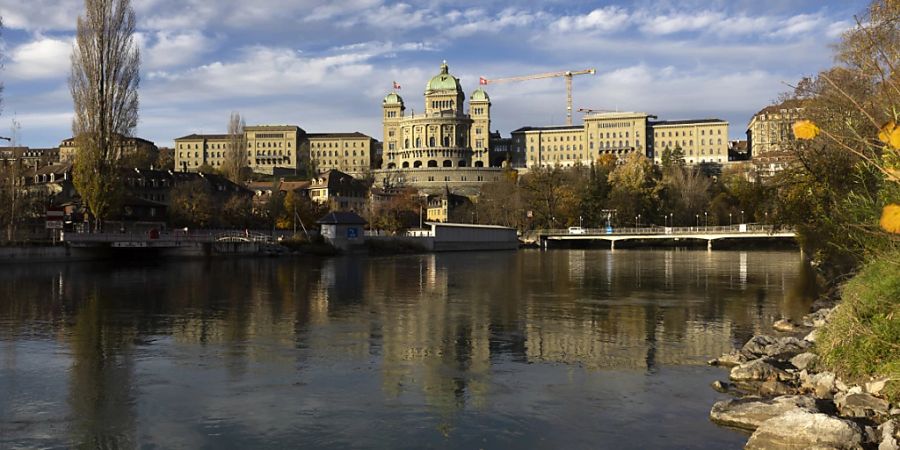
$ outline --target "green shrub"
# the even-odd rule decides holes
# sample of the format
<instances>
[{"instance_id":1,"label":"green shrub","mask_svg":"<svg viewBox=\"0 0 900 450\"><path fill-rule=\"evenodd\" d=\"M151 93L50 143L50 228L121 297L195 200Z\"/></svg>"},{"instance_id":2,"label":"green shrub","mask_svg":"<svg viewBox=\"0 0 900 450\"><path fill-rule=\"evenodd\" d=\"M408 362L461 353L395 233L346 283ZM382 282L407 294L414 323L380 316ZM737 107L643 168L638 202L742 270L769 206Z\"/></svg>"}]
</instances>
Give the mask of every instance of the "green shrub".
<instances>
[{"instance_id":1,"label":"green shrub","mask_svg":"<svg viewBox=\"0 0 900 450\"><path fill-rule=\"evenodd\" d=\"M822 330L816 346L826 367L849 381L863 382L872 377L890 377L885 393L892 402L900 402L900 251L893 251L885 254L866 265L844 288L842 302L832 316L830 321Z\"/></svg>"}]
</instances>

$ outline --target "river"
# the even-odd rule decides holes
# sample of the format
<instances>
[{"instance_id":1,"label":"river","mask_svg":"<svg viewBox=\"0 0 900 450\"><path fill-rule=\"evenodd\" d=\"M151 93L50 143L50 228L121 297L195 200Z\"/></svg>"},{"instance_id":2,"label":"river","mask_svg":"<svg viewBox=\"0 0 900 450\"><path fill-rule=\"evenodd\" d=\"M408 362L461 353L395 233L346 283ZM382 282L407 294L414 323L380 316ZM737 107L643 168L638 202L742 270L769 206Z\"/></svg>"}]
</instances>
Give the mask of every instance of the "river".
<instances>
[{"instance_id":1,"label":"river","mask_svg":"<svg viewBox=\"0 0 900 450\"><path fill-rule=\"evenodd\" d=\"M715 251L657 250L573 250L430 254L414 256L198 260L188 261L0 265L0 448L70 447L107 448L635 448L741 448L747 436L709 423L709 407L722 397L708 386L728 373L704 362L741 344L782 316L798 318L807 312L812 296L811 277L796 251Z\"/></svg>"}]
</instances>

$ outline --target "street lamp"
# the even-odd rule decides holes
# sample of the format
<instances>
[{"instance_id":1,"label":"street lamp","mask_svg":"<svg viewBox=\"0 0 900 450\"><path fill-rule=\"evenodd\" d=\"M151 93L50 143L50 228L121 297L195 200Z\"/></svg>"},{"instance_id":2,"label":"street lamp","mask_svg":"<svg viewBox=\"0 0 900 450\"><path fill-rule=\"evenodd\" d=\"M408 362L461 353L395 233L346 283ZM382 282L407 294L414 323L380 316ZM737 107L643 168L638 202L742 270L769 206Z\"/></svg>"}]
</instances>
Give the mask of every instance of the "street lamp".
<instances>
[{"instance_id":1,"label":"street lamp","mask_svg":"<svg viewBox=\"0 0 900 450\"><path fill-rule=\"evenodd\" d=\"M708 227L708 212L704 212L705 220L705 226Z\"/></svg>"},{"instance_id":2,"label":"street lamp","mask_svg":"<svg viewBox=\"0 0 900 450\"><path fill-rule=\"evenodd\" d=\"M695 214L696 221L696 225L699 229L699 214Z\"/></svg>"},{"instance_id":3,"label":"street lamp","mask_svg":"<svg viewBox=\"0 0 900 450\"><path fill-rule=\"evenodd\" d=\"M732 226L733 224L732 217L732 213L729 213L729 226Z\"/></svg>"},{"instance_id":4,"label":"street lamp","mask_svg":"<svg viewBox=\"0 0 900 450\"><path fill-rule=\"evenodd\" d=\"M672 227L674 227L674 215L675 214L671 213L669 215L670 220L669 220L671 228Z\"/></svg>"},{"instance_id":5,"label":"street lamp","mask_svg":"<svg viewBox=\"0 0 900 450\"><path fill-rule=\"evenodd\" d=\"M741 210L741 222L743 225L744 221L744 210Z\"/></svg>"},{"instance_id":6,"label":"street lamp","mask_svg":"<svg viewBox=\"0 0 900 450\"><path fill-rule=\"evenodd\" d=\"M639 216L635 216L635 228L638 228L638 222Z\"/></svg>"}]
</instances>

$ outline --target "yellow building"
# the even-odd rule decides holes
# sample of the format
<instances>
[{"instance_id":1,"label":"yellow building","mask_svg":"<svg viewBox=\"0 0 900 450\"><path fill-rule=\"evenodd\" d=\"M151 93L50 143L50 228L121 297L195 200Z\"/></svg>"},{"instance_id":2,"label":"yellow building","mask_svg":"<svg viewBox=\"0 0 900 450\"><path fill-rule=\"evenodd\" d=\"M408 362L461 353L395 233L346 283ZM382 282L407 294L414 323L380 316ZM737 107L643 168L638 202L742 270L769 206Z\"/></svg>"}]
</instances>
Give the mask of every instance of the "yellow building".
<instances>
[{"instance_id":1,"label":"yellow building","mask_svg":"<svg viewBox=\"0 0 900 450\"><path fill-rule=\"evenodd\" d=\"M297 126L248 126L244 128L244 140L246 147L247 165L253 172L272 174L278 168L297 171L308 158L304 144L306 132ZM232 150L231 136L224 134L193 134L175 139L175 170L186 171L196 171L202 166L207 165L215 169L221 169L226 162Z\"/></svg>"},{"instance_id":2,"label":"yellow building","mask_svg":"<svg viewBox=\"0 0 900 450\"><path fill-rule=\"evenodd\" d=\"M141 138L117 135L114 135L113 139L116 144L117 158L121 158L132 159L138 161L144 161L155 162L159 152L157 146L152 142ZM78 152L78 145L76 137L72 137L64 140L60 143L59 150L59 160L62 162L69 162L74 163Z\"/></svg>"},{"instance_id":3,"label":"yellow building","mask_svg":"<svg viewBox=\"0 0 900 450\"><path fill-rule=\"evenodd\" d=\"M611 155L622 158L633 152L638 152L647 155L647 137L648 118L655 116L640 112L610 112L589 115L584 118L584 129L587 136L588 148L593 161L604 155Z\"/></svg>"},{"instance_id":4,"label":"yellow building","mask_svg":"<svg viewBox=\"0 0 900 450\"><path fill-rule=\"evenodd\" d=\"M314 168L320 172L331 170L336 170L356 176L362 175L371 170L375 161L375 139L359 132L352 133L311 133L307 135L309 144L310 159Z\"/></svg>"},{"instance_id":5,"label":"yellow building","mask_svg":"<svg viewBox=\"0 0 900 450\"><path fill-rule=\"evenodd\" d=\"M789 100L779 104L769 106L761 110L752 117L747 129L748 143L752 157L763 156L768 153L784 151L786 144L793 140L792 127L793 123L801 119L803 110L799 101L795 100Z\"/></svg>"},{"instance_id":6,"label":"yellow building","mask_svg":"<svg viewBox=\"0 0 900 450\"><path fill-rule=\"evenodd\" d=\"M610 112L590 115L584 118L584 125L545 127L524 127L512 132L512 144L514 151L525 154L527 168L552 166L569 167L577 164L589 165L603 155L613 155L620 159L633 152L645 154L647 147L647 126L649 115L645 113L629 112Z\"/></svg>"},{"instance_id":7,"label":"yellow building","mask_svg":"<svg viewBox=\"0 0 900 450\"><path fill-rule=\"evenodd\" d=\"M685 164L718 163L723 164L728 162L728 147L729 143L728 122L718 119L702 119L698 120L661 121L648 122L650 129L649 133L651 141L648 147L649 154L653 156L655 162L660 164L662 154L665 149L674 150L679 147L683 151Z\"/></svg>"},{"instance_id":8,"label":"yellow building","mask_svg":"<svg viewBox=\"0 0 900 450\"><path fill-rule=\"evenodd\" d=\"M590 154L585 143L585 135L583 126L557 126L553 127L523 127L512 132L514 145L517 142L525 144L526 168L561 166L570 167L579 164L589 165L591 161Z\"/></svg>"},{"instance_id":9,"label":"yellow building","mask_svg":"<svg viewBox=\"0 0 900 450\"><path fill-rule=\"evenodd\" d=\"M459 80L450 73L445 62L440 69L440 73L431 78L426 87L424 113L407 116L402 98L393 91L383 99L384 154L383 169L487 167L489 162L490 99L483 90L477 89L470 100L469 115L464 112L465 97Z\"/></svg>"}]
</instances>

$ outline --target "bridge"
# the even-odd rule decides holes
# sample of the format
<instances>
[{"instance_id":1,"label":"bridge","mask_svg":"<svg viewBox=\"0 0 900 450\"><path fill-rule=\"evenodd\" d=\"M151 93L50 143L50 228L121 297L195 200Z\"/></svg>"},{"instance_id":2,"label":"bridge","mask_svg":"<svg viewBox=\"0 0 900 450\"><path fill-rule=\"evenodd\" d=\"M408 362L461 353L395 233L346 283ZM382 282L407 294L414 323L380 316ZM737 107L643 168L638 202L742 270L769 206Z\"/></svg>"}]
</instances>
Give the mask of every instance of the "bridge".
<instances>
[{"instance_id":1,"label":"bridge","mask_svg":"<svg viewBox=\"0 0 900 450\"><path fill-rule=\"evenodd\" d=\"M714 241L729 239L733 240L754 239L794 239L797 235L791 230L780 230L771 225L749 224L740 225L703 227L656 227L589 229L576 228L543 230L538 232L541 249L546 249L550 241L567 241L600 240L610 242L610 248L614 250L616 241L641 240L707 240L707 249L712 250Z\"/></svg>"}]
</instances>

